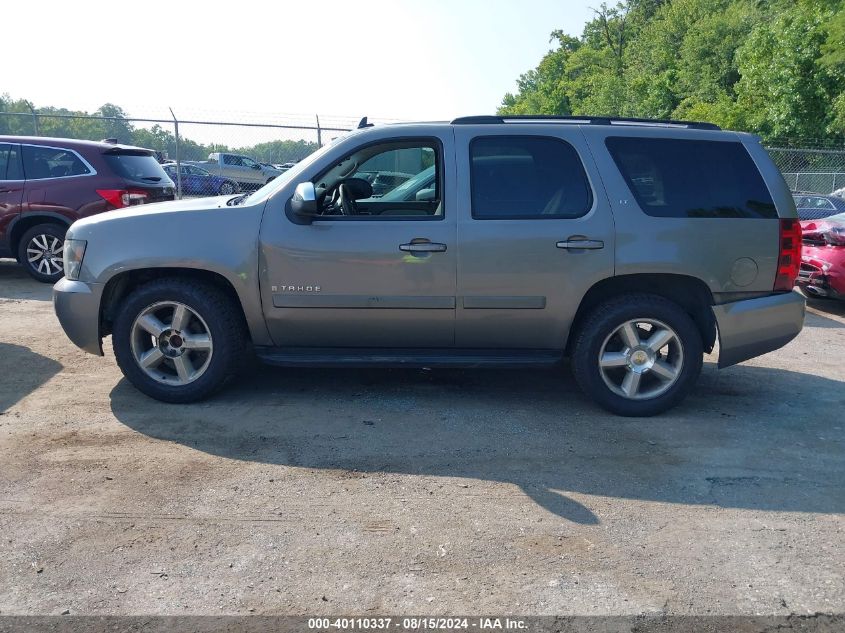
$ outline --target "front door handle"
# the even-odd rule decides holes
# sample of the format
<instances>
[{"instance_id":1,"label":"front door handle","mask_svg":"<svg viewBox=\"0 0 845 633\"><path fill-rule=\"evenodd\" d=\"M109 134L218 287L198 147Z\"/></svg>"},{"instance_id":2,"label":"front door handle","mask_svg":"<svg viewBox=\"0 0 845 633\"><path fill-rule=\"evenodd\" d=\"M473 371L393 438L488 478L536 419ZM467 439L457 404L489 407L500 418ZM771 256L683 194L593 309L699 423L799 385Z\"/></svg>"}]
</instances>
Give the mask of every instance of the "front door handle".
<instances>
[{"instance_id":1,"label":"front door handle","mask_svg":"<svg viewBox=\"0 0 845 633\"><path fill-rule=\"evenodd\" d=\"M569 238L569 239L557 242L556 247L561 249L582 250L598 250L604 248L604 242L601 240L595 240L580 238L572 239L574 238Z\"/></svg>"},{"instance_id":2,"label":"front door handle","mask_svg":"<svg viewBox=\"0 0 845 633\"><path fill-rule=\"evenodd\" d=\"M442 243L437 243L426 240L419 240L415 239L408 243L402 244L399 247L400 251L415 253L440 252L445 252L447 249L447 245Z\"/></svg>"}]
</instances>

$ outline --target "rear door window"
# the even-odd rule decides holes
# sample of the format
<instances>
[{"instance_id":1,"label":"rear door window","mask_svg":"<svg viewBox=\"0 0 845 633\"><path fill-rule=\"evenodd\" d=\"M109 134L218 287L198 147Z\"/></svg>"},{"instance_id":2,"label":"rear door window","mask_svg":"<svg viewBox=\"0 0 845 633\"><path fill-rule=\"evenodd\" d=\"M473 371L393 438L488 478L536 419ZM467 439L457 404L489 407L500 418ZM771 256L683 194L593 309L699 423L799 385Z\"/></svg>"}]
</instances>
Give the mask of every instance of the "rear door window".
<instances>
[{"instance_id":1,"label":"rear door window","mask_svg":"<svg viewBox=\"0 0 845 633\"><path fill-rule=\"evenodd\" d=\"M21 162L20 153L20 146L11 144L0 143L0 180L15 181L24 179Z\"/></svg>"},{"instance_id":2,"label":"rear door window","mask_svg":"<svg viewBox=\"0 0 845 633\"><path fill-rule=\"evenodd\" d=\"M777 218L777 211L763 179L745 148L738 142L706 141L679 139L628 137L610 137L605 141L608 149L641 209L648 215L659 217L720 218Z\"/></svg>"},{"instance_id":3,"label":"rear door window","mask_svg":"<svg viewBox=\"0 0 845 633\"><path fill-rule=\"evenodd\" d=\"M585 215L592 206L592 192L583 166L576 150L569 143L557 138L533 136L488 136L475 138L470 144L472 217L476 219L531 219L576 218Z\"/></svg>"},{"instance_id":4,"label":"rear door window","mask_svg":"<svg viewBox=\"0 0 845 633\"><path fill-rule=\"evenodd\" d=\"M132 152L111 152L103 155L104 160L117 175L128 180L147 182L159 182L168 178L162 167L151 154Z\"/></svg>"},{"instance_id":5,"label":"rear door window","mask_svg":"<svg viewBox=\"0 0 845 633\"><path fill-rule=\"evenodd\" d=\"M93 172L83 160L72 150L49 147L29 145L22 145L22 152L24 172L27 180L40 180L92 174Z\"/></svg>"}]
</instances>

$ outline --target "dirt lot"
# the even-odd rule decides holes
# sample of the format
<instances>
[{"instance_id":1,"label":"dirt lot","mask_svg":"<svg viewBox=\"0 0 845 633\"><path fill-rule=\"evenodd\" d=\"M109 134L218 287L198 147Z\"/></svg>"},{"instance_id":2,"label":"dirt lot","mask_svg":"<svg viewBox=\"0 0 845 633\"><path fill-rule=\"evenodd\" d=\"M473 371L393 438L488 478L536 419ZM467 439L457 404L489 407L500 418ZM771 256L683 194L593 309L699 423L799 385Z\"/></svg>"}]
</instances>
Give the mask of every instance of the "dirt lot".
<instances>
[{"instance_id":1,"label":"dirt lot","mask_svg":"<svg viewBox=\"0 0 845 633\"><path fill-rule=\"evenodd\" d=\"M681 408L659 418L636 420L608 416L583 398L565 371L434 371L284 370L261 367L212 401L192 406L167 406L145 398L123 380L108 350L106 359L85 355L65 338L53 314L49 288L31 281L9 261L0 262L0 611L4 614L71 614L399 613L634 614L638 613L733 614L841 613L845 608L845 305L814 301L803 334L783 350L719 373L708 359L698 390Z\"/></svg>"}]
</instances>

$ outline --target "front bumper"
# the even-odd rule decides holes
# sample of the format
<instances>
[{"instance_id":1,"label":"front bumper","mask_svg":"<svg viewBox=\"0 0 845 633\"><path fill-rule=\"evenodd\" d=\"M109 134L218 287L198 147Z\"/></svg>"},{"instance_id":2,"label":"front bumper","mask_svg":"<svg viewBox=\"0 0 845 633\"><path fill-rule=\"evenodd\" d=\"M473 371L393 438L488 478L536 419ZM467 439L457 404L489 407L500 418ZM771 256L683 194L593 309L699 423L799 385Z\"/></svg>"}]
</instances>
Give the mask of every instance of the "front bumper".
<instances>
[{"instance_id":1,"label":"front bumper","mask_svg":"<svg viewBox=\"0 0 845 633\"><path fill-rule=\"evenodd\" d=\"M89 353L102 356L102 340L100 334L100 305L104 284L89 283L62 278L53 286L53 300L55 313L63 329L70 340L76 345Z\"/></svg>"},{"instance_id":2,"label":"front bumper","mask_svg":"<svg viewBox=\"0 0 845 633\"><path fill-rule=\"evenodd\" d=\"M794 290L790 292L713 306L713 311L717 322L720 346L718 368L727 367L769 352L784 346L799 334L803 326L806 305L804 297L798 292Z\"/></svg>"},{"instance_id":3,"label":"front bumper","mask_svg":"<svg viewBox=\"0 0 845 633\"><path fill-rule=\"evenodd\" d=\"M845 298L845 256L845 249L839 248L835 250L831 249L826 253L818 253L823 249L805 246L800 267L799 277L796 281L797 285L804 290L807 295L817 297ZM821 257L826 254L827 260Z\"/></svg>"}]
</instances>

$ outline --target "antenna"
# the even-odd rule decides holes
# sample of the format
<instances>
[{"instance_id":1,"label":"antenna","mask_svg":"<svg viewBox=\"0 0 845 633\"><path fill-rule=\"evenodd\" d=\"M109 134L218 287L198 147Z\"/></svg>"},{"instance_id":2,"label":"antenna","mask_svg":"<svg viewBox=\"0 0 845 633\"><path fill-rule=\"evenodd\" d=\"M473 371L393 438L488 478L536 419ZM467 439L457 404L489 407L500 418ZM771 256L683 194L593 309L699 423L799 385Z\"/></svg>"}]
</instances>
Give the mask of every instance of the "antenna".
<instances>
[{"instance_id":1,"label":"antenna","mask_svg":"<svg viewBox=\"0 0 845 633\"><path fill-rule=\"evenodd\" d=\"M368 117L364 116L360 121L356 129L360 129L369 127L373 127L373 123L368 123Z\"/></svg>"}]
</instances>

